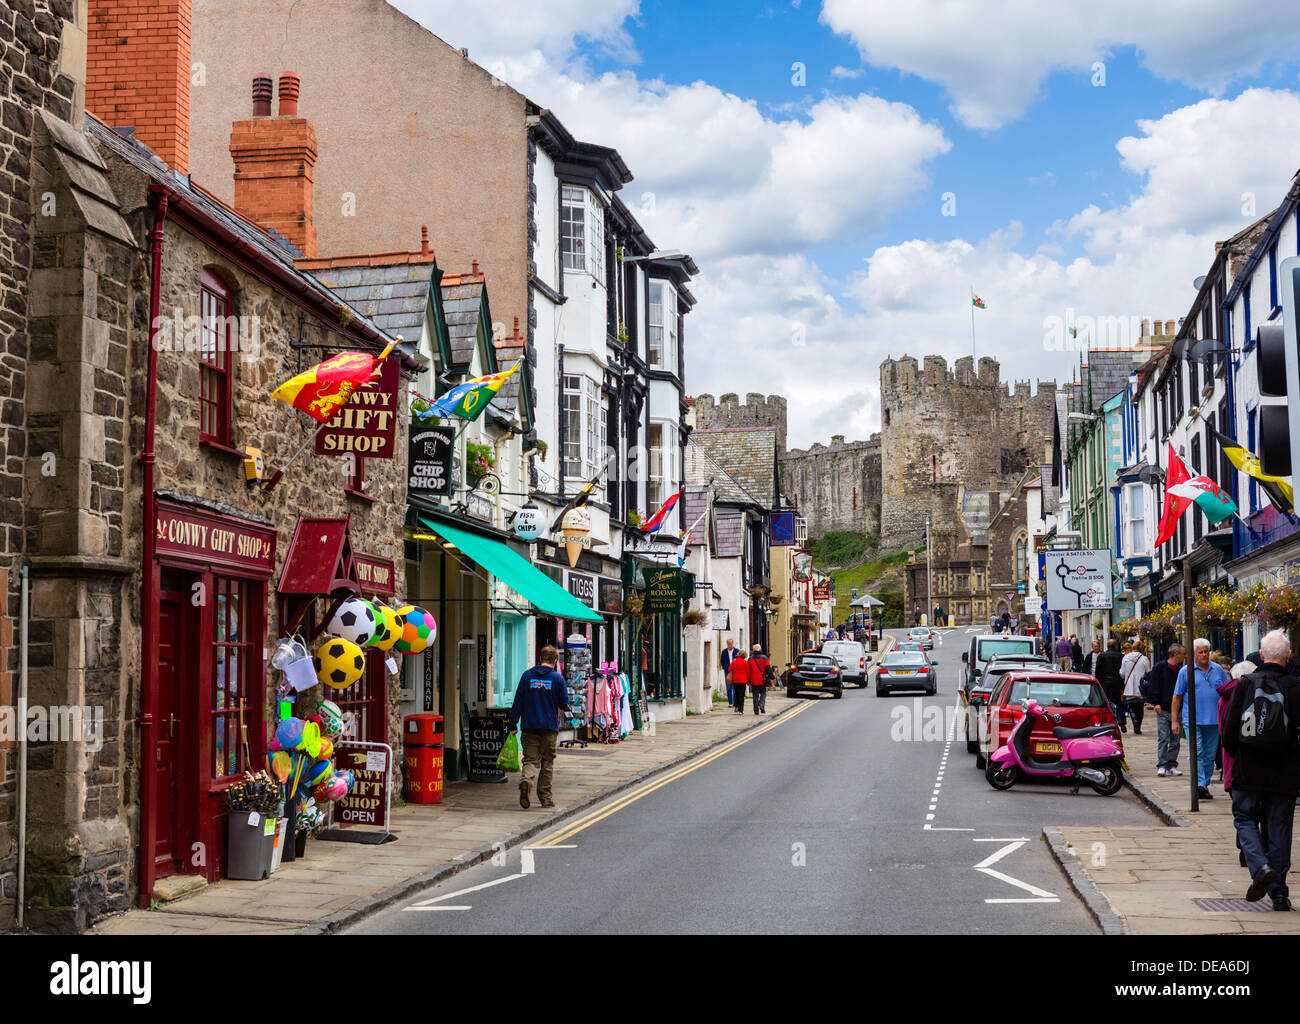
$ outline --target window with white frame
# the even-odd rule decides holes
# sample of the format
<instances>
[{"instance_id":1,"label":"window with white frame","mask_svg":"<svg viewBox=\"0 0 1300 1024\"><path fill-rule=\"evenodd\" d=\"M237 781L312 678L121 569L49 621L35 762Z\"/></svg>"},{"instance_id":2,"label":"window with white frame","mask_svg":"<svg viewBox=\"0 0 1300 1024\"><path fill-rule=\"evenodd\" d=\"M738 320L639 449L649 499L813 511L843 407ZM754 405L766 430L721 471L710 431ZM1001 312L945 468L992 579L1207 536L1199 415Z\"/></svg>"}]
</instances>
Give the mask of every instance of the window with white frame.
<instances>
[{"instance_id":1,"label":"window with white frame","mask_svg":"<svg viewBox=\"0 0 1300 1024\"><path fill-rule=\"evenodd\" d=\"M665 281L651 281L649 285L649 331L647 361L651 367L673 371L677 370L677 298L675 289Z\"/></svg>"},{"instance_id":2,"label":"window with white frame","mask_svg":"<svg viewBox=\"0 0 1300 1024\"><path fill-rule=\"evenodd\" d=\"M560 239L563 269L571 271L586 271L603 284L605 265L604 209L592 191L581 186L563 185L561 192L561 224Z\"/></svg>"},{"instance_id":3,"label":"window with white frame","mask_svg":"<svg viewBox=\"0 0 1300 1024\"><path fill-rule=\"evenodd\" d=\"M564 396L565 432L563 472L566 478L592 479L600 468L605 448L606 431L599 387L595 381L583 375L565 375Z\"/></svg>"},{"instance_id":4,"label":"window with white frame","mask_svg":"<svg viewBox=\"0 0 1300 1024\"><path fill-rule=\"evenodd\" d=\"M1142 484L1131 484L1126 487L1127 527L1125 539L1129 556L1146 554L1145 519L1145 493Z\"/></svg>"},{"instance_id":5,"label":"window with white frame","mask_svg":"<svg viewBox=\"0 0 1300 1024\"><path fill-rule=\"evenodd\" d=\"M648 441L649 469L647 483L647 516L656 513L672 492L671 488L676 477L675 473L677 456L677 427L671 422L651 422L649 426Z\"/></svg>"}]
</instances>

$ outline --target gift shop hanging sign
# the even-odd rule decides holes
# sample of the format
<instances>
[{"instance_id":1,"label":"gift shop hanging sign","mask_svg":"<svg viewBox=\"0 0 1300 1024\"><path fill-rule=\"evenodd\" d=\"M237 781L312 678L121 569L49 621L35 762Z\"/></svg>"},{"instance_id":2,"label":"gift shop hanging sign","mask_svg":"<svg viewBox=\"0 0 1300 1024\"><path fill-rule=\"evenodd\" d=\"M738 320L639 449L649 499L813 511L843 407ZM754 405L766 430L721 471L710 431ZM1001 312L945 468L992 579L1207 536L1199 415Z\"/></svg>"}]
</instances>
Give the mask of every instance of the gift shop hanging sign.
<instances>
[{"instance_id":1,"label":"gift shop hanging sign","mask_svg":"<svg viewBox=\"0 0 1300 1024\"><path fill-rule=\"evenodd\" d=\"M369 458L393 458L396 432L399 371L397 359L386 359L383 363L379 378L356 390L330 421L317 432L315 440L315 452L319 455L341 455L352 454Z\"/></svg>"},{"instance_id":2,"label":"gift shop hanging sign","mask_svg":"<svg viewBox=\"0 0 1300 1024\"><path fill-rule=\"evenodd\" d=\"M159 501L155 516L156 551L161 556L181 556L220 566L262 570L269 575L274 570L276 535L271 527Z\"/></svg>"},{"instance_id":3,"label":"gift shop hanging sign","mask_svg":"<svg viewBox=\"0 0 1300 1024\"><path fill-rule=\"evenodd\" d=\"M395 594L395 572L393 560L384 557L354 551L353 562L361 589L365 592L391 596Z\"/></svg>"}]
</instances>

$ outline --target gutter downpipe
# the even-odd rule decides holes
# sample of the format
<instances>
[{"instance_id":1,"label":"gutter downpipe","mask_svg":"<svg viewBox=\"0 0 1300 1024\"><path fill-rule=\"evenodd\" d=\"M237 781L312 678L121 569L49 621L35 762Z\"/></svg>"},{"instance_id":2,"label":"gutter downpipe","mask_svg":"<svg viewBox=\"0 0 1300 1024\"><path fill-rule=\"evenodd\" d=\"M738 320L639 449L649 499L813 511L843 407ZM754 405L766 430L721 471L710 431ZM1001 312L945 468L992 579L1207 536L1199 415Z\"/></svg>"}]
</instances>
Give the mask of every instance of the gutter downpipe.
<instances>
[{"instance_id":1,"label":"gutter downpipe","mask_svg":"<svg viewBox=\"0 0 1300 1024\"><path fill-rule=\"evenodd\" d=\"M16 921L19 932L23 930L25 895L25 867L27 784L27 742L26 738L30 601L29 592L30 582L28 565L23 565L21 569L20 667L18 705L19 712L18 747L19 756L18 769L18 839L17 864Z\"/></svg>"},{"instance_id":2,"label":"gutter downpipe","mask_svg":"<svg viewBox=\"0 0 1300 1024\"><path fill-rule=\"evenodd\" d=\"M156 208L150 238L151 278L145 436L140 459L143 471L143 524L144 545L141 586L141 715L137 722L140 728L140 837L138 906L143 910L150 906L156 871L156 764L157 662L153 654L156 650L159 630L155 561L156 551L156 500L154 491L157 372L158 351L155 333L160 311L162 257L169 200L166 189L150 187Z\"/></svg>"}]
</instances>

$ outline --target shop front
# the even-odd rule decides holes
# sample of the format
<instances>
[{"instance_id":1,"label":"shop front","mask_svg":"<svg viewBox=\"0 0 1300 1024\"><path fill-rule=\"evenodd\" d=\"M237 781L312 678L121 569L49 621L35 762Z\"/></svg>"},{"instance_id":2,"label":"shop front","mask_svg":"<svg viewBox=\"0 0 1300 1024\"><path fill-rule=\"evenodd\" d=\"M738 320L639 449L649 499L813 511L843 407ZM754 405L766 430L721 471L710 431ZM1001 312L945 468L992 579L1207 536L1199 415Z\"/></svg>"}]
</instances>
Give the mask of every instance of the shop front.
<instances>
[{"instance_id":1,"label":"shop front","mask_svg":"<svg viewBox=\"0 0 1300 1024\"><path fill-rule=\"evenodd\" d=\"M624 630L624 648L631 653L628 670L635 688L642 690L657 719L663 721L685 717L685 689L686 659L683 647L682 609L694 594L695 576L679 566L675 553L661 559L643 547L642 553L625 555L623 569L623 581L628 593Z\"/></svg>"},{"instance_id":2,"label":"shop front","mask_svg":"<svg viewBox=\"0 0 1300 1024\"><path fill-rule=\"evenodd\" d=\"M160 495L155 507L155 605L144 612L156 617L158 642L152 739L141 758L154 771L152 806L141 808L154 827L141 829L142 857L149 857L156 877L177 873L196 873L211 881L223 877L226 790L263 756L269 583L276 565L276 530L268 523L214 502Z\"/></svg>"}]
</instances>

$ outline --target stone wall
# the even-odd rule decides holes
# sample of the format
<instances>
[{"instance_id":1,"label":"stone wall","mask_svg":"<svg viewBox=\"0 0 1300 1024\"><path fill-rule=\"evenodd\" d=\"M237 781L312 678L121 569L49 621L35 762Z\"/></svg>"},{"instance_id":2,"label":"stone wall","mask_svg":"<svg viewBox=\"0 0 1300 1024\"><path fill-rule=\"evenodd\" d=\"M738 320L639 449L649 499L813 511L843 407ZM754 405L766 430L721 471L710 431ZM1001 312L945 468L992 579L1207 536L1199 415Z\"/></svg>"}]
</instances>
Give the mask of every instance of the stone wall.
<instances>
[{"instance_id":1,"label":"stone wall","mask_svg":"<svg viewBox=\"0 0 1300 1024\"><path fill-rule=\"evenodd\" d=\"M927 490L931 484L947 482L976 487L999 482L1005 487L1028 466L1039 465L1052 436L1055 382L1039 381L1035 391L1028 382L1018 382L1013 389L1000 382L998 361L984 356L976 366L971 356L958 359L950 372L943 357L928 355L920 365L914 357L904 356L898 360L888 359L881 364L882 537L897 546L915 543L923 536L925 516L930 504Z\"/></svg>"},{"instance_id":2,"label":"stone wall","mask_svg":"<svg viewBox=\"0 0 1300 1024\"><path fill-rule=\"evenodd\" d=\"M846 442L843 435L834 435L829 446L818 443L805 450L797 449L786 452L780 460L781 492L796 499L800 513L807 521L809 538L820 538L833 530L878 535L881 524L881 453L880 438L878 434L865 441Z\"/></svg>"},{"instance_id":3,"label":"stone wall","mask_svg":"<svg viewBox=\"0 0 1300 1024\"><path fill-rule=\"evenodd\" d=\"M696 428L702 430L748 427L773 427L776 431L777 450L780 454L786 452L787 434L787 406L785 397L778 395L765 396L759 393L748 393L743 404L736 393L723 394L717 401L712 394L704 393L693 398Z\"/></svg>"},{"instance_id":4,"label":"stone wall","mask_svg":"<svg viewBox=\"0 0 1300 1024\"><path fill-rule=\"evenodd\" d=\"M32 263L32 221L42 204L31 188L31 168L36 112L44 110L66 120L78 117L79 80L64 72L64 19L75 15L72 0L8 0L0 6L0 708L14 705L19 656L20 564L24 552L23 515L23 479L28 450L25 432L28 357L27 304ZM16 887L16 765L12 748L0 743L0 931L11 925Z\"/></svg>"}]
</instances>

